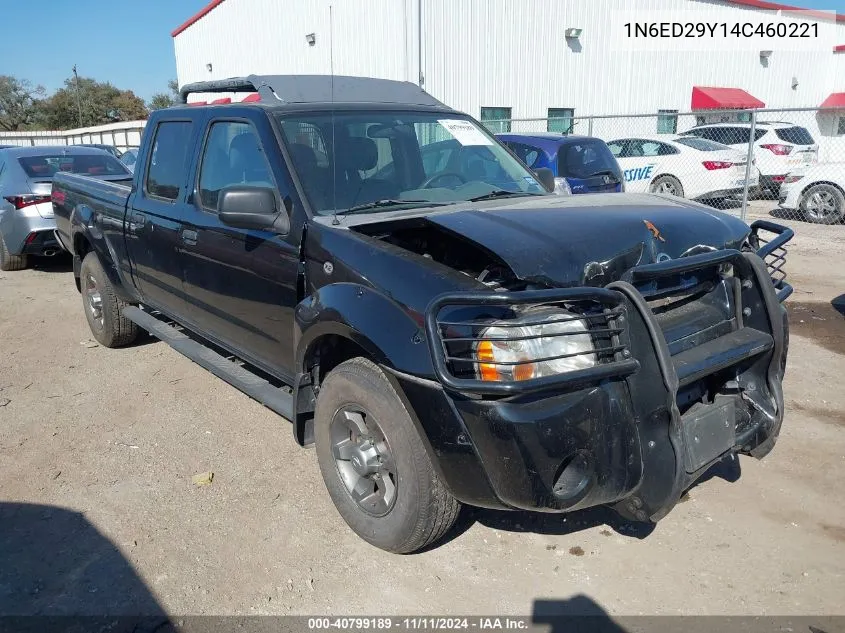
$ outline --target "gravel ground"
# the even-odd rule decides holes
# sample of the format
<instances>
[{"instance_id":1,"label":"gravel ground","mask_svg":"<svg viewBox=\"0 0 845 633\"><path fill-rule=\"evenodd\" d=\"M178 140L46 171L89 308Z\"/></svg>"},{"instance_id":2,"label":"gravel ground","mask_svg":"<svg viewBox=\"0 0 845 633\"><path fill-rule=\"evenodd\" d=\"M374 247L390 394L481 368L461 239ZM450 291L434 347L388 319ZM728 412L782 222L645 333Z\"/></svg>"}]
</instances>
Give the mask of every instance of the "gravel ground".
<instances>
[{"instance_id":1,"label":"gravel ground","mask_svg":"<svg viewBox=\"0 0 845 633\"><path fill-rule=\"evenodd\" d=\"M417 555L400 557L372 548L347 529L325 493L313 451L296 447L288 423L153 339L123 350L107 350L92 342L66 261L0 277L0 613L70 613L280 614L530 613L537 600L585 596L611 614L841 614L845 575L845 392L840 385L845 368L845 228L786 222L797 228L787 267L797 291L790 301L793 339L786 387L787 417L777 448L762 462L744 457L691 490L683 502L649 534L625 524L606 511L583 511L565 517L468 510L446 544ZM211 486L195 487L191 476L207 471L215 473ZM753 202L752 217L767 217L773 202Z\"/></svg>"}]
</instances>

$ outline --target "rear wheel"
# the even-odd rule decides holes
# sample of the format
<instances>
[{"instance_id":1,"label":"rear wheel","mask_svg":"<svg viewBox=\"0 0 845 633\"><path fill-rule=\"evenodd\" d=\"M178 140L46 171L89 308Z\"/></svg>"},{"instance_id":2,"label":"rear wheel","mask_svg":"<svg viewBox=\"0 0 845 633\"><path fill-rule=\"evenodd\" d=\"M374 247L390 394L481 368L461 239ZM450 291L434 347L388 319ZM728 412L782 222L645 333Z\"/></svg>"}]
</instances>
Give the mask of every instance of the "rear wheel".
<instances>
[{"instance_id":1,"label":"rear wheel","mask_svg":"<svg viewBox=\"0 0 845 633\"><path fill-rule=\"evenodd\" d=\"M14 255L9 252L3 237L4 236L0 235L0 270L5 271L18 271L27 268L28 264L28 257L25 255Z\"/></svg>"},{"instance_id":2,"label":"rear wheel","mask_svg":"<svg viewBox=\"0 0 845 633\"><path fill-rule=\"evenodd\" d=\"M800 208L805 216L810 222L822 224L834 224L840 222L845 216L845 196L842 191L833 185L827 184L818 184L811 187L804 192L799 203Z\"/></svg>"},{"instance_id":3,"label":"rear wheel","mask_svg":"<svg viewBox=\"0 0 845 633\"><path fill-rule=\"evenodd\" d=\"M94 338L103 346L111 348L119 347L133 342L137 337L139 329L136 324L122 315L122 309L129 304L118 298L96 254L92 251L87 254L83 260L80 272L80 286L86 318Z\"/></svg>"},{"instance_id":4,"label":"rear wheel","mask_svg":"<svg viewBox=\"0 0 845 633\"><path fill-rule=\"evenodd\" d=\"M341 364L329 373L321 385L315 413L315 442L319 465L328 491L341 516L360 537L379 548L396 553L414 552L441 538L455 523L460 506L444 485L434 467L407 410L381 370L374 363L362 358L356 358Z\"/></svg>"},{"instance_id":5,"label":"rear wheel","mask_svg":"<svg viewBox=\"0 0 845 633\"><path fill-rule=\"evenodd\" d=\"M650 184L650 193L667 194L682 197L684 196L684 190L679 180L673 176L665 175L657 178Z\"/></svg>"}]
</instances>

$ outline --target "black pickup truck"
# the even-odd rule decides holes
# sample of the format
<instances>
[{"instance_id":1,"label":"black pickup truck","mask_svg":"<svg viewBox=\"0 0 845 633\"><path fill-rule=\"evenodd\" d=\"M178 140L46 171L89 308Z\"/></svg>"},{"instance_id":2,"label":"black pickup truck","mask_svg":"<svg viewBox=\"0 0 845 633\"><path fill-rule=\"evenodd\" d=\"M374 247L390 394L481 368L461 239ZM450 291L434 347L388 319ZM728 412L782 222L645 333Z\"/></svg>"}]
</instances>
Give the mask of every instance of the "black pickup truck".
<instances>
[{"instance_id":1,"label":"black pickup truck","mask_svg":"<svg viewBox=\"0 0 845 633\"><path fill-rule=\"evenodd\" d=\"M254 76L185 86L181 93L253 93L246 101L174 107L153 113L146 127L131 187L60 172L55 178L52 197L60 240L74 256L74 273L91 330L100 343L111 348L133 342L141 327L292 422L296 442L314 446L327 489L342 517L364 540L392 552L418 551L450 530L461 505L560 513L609 504L632 521L657 521L668 513L686 490L714 464L737 453L762 457L772 449L781 427L788 328L782 301L792 292L782 272L790 230L761 220L752 224L681 198L640 194L552 195L549 172L529 170L475 120L443 105L413 84L350 77Z\"/></svg>"}]
</instances>

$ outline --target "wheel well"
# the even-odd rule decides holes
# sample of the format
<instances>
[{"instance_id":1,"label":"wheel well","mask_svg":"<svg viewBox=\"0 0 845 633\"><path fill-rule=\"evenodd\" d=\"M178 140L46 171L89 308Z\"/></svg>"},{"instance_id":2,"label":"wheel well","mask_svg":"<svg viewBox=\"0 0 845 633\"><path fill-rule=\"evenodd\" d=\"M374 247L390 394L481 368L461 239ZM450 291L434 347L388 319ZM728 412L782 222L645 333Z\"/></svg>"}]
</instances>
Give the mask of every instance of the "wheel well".
<instances>
[{"instance_id":1,"label":"wheel well","mask_svg":"<svg viewBox=\"0 0 845 633\"><path fill-rule=\"evenodd\" d=\"M80 262L92 249L91 244L85 236L80 234L78 234L74 237L72 246L74 255L79 257ZM81 292L81 282L79 276L74 275L77 290Z\"/></svg>"},{"instance_id":2,"label":"wheel well","mask_svg":"<svg viewBox=\"0 0 845 633\"><path fill-rule=\"evenodd\" d=\"M833 187L839 191L845 197L845 191L841 186L834 182L830 181L823 181L816 181L806 186L802 191L802 195L806 193L810 189L818 185L828 185Z\"/></svg>"},{"instance_id":3,"label":"wheel well","mask_svg":"<svg viewBox=\"0 0 845 633\"><path fill-rule=\"evenodd\" d=\"M363 357L375 362L373 356L363 347L349 338L334 334L327 334L313 341L307 350L303 362L302 370L304 374L297 390L294 418L294 433L296 441L302 446L308 446L313 443L314 431L314 409L320 386L326 376L336 367L346 361L356 357Z\"/></svg>"},{"instance_id":4,"label":"wheel well","mask_svg":"<svg viewBox=\"0 0 845 633\"><path fill-rule=\"evenodd\" d=\"M374 361L371 355L359 344L344 336L331 334L323 336L312 343L307 352L303 365L304 371L311 373L315 366L319 365L319 374L311 378L317 380L318 386L330 371L347 360L360 356Z\"/></svg>"}]
</instances>

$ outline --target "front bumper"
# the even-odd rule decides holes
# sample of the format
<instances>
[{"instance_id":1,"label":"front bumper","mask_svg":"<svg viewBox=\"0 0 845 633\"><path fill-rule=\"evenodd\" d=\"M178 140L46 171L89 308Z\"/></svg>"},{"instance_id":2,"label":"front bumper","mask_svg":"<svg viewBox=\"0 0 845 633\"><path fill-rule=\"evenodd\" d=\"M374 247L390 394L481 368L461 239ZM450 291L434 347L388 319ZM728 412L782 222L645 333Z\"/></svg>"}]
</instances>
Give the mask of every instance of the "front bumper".
<instances>
[{"instance_id":1,"label":"front bumper","mask_svg":"<svg viewBox=\"0 0 845 633\"><path fill-rule=\"evenodd\" d=\"M633 520L657 520L669 512L686 489L716 462L735 452L761 457L769 452L777 439L783 416L782 382L788 339L787 319L778 297L786 297L792 289L781 279L776 288L762 259L755 254L721 251L634 269L627 280L608 285L624 308L625 344L638 365L634 372L623 371L561 388L546 387L498 395L458 389L453 378L439 375L446 388L398 375L399 385L430 443L445 482L460 501L478 506L558 512L609 504ZM712 266L731 263L737 280L728 282L733 292L735 328L729 332L679 353L667 340L660 322L644 296L643 287L672 275L694 273L697 266ZM783 245L778 236L758 251L767 256Z\"/></svg>"}]
</instances>

